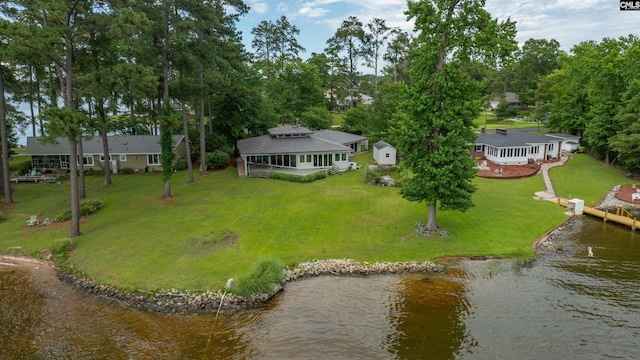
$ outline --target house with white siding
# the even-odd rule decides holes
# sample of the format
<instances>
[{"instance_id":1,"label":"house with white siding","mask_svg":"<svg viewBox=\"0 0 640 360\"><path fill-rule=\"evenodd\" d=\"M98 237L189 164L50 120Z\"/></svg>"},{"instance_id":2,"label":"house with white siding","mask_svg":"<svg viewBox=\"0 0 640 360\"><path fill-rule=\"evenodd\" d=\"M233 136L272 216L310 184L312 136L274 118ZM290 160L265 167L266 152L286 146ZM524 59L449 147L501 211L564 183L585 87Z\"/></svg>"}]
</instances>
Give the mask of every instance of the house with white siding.
<instances>
[{"instance_id":1,"label":"house with white siding","mask_svg":"<svg viewBox=\"0 0 640 360\"><path fill-rule=\"evenodd\" d=\"M548 161L560 158L562 141L561 139L537 134L525 131L515 130L497 129L495 133L481 133L476 142L472 152L475 157L484 158L493 162L499 165L520 165L524 164Z\"/></svg>"},{"instance_id":2,"label":"house with white siding","mask_svg":"<svg viewBox=\"0 0 640 360\"><path fill-rule=\"evenodd\" d=\"M353 165L349 158L349 154L368 150L368 138L357 135L333 130L321 130L313 131L303 127L290 125L268 129L269 134L245 139L238 140L237 145L244 169L244 174L250 177L254 170L261 170L265 168L287 170L293 173L303 174L330 169L336 172L346 171Z\"/></svg>"}]
</instances>

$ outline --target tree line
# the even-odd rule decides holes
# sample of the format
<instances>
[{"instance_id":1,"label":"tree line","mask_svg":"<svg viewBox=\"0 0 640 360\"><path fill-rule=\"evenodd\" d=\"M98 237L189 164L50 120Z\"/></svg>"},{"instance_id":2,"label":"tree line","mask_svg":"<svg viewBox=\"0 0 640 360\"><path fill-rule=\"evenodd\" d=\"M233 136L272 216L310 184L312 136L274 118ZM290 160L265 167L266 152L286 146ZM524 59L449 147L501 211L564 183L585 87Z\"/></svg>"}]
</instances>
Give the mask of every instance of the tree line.
<instances>
[{"instance_id":1,"label":"tree line","mask_svg":"<svg viewBox=\"0 0 640 360\"><path fill-rule=\"evenodd\" d=\"M531 107L534 117L548 119L549 129L581 135L591 152L636 172L640 169L638 150L638 73L640 65L637 37L584 42L563 53L557 40L529 39L520 48L515 41L516 25L512 20L499 21L486 12L483 0L409 0L406 15L416 23L412 33L388 27L384 19L374 18L366 24L350 15L326 42L326 49L303 60L304 47L298 42L299 29L284 16L274 21L264 20L250 31L252 52L244 48L237 23L250 9L242 0L14 0L0 3L0 122L2 146L2 186L7 204L12 203L8 164L9 152L18 127L51 142L62 136L69 143L72 158L82 159L82 137L101 135L108 159L107 134L161 134L164 197L171 197L171 133L182 133L190 145L187 160L190 181L194 181L192 159L200 163L200 174L206 173L205 153L222 149L232 156L237 139L261 134L279 123L300 124L314 129L331 127L332 112L346 111L342 129L396 144L405 164L414 174L401 193L411 201L424 201L429 207L428 228L436 230L435 208L466 210L472 203L474 167L468 154L468 144L474 141L473 120L490 100L511 91L519 94L521 106ZM72 236L79 235L79 200L85 196L83 163L71 161ZM359 105L361 93L373 96L373 105ZM105 185L111 184L109 161L105 165ZM26 114L16 110L19 103L29 105ZM373 71L373 75L360 73L361 65Z\"/></svg>"}]
</instances>

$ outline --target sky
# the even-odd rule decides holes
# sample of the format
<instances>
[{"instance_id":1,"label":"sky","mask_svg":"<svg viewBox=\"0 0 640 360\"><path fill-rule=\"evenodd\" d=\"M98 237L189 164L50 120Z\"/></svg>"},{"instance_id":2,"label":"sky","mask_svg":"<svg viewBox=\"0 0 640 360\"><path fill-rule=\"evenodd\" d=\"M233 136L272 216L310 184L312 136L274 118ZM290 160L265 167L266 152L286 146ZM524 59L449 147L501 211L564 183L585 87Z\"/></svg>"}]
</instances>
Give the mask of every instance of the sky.
<instances>
[{"instance_id":1,"label":"sky","mask_svg":"<svg viewBox=\"0 0 640 360\"><path fill-rule=\"evenodd\" d=\"M485 9L495 18L502 20L509 18L516 23L517 32L516 39L521 47L528 38L554 40L559 42L562 50L569 51L575 45L588 40L599 42L604 38L616 38L631 34L640 35L640 11L620 11L620 1L610 0L486 0ZM274 22L283 15L300 30L298 41L307 51L300 56L304 59L308 58L312 52L322 53L326 46L326 40L333 36L337 28L350 16L356 16L365 24L373 18L383 18L389 27L398 27L411 34L412 24L408 22L404 13L407 7L405 0L244 0L251 9L238 23L238 30L242 31L243 41L248 51L254 51L251 47L251 29L263 20L270 20Z\"/></svg>"}]
</instances>

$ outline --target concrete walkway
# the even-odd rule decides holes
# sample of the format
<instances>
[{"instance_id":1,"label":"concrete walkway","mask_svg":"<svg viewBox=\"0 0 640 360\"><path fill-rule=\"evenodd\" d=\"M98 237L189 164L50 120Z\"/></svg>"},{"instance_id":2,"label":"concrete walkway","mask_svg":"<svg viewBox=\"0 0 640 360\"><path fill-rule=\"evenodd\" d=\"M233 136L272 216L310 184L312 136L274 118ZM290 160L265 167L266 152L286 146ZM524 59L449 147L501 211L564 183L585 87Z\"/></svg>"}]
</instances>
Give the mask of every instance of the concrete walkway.
<instances>
[{"instance_id":1,"label":"concrete walkway","mask_svg":"<svg viewBox=\"0 0 640 360\"><path fill-rule=\"evenodd\" d=\"M534 194L534 198L538 200L547 200L549 201L557 199L557 196L554 189L551 179L549 175L549 169L559 166L563 166L567 162L569 158L568 156L562 155L560 161L551 163L544 163L541 165L540 172L543 178L544 183L546 189L543 191L539 191Z\"/></svg>"}]
</instances>

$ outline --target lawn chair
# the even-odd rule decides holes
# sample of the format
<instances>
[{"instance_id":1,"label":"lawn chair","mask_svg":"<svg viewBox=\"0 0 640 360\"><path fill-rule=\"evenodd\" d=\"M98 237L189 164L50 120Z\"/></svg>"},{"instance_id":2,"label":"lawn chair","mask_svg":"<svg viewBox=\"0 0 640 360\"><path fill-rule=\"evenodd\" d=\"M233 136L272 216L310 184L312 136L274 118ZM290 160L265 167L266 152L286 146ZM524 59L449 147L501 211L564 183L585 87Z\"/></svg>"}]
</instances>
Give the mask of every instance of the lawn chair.
<instances>
[{"instance_id":1,"label":"lawn chair","mask_svg":"<svg viewBox=\"0 0 640 360\"><path fill-rule=\"evenodd\" d=\"M37 215L32 215L28 221L26 222L27 226L33 226L38 225Z\"/></svg>"}]
</instances>

